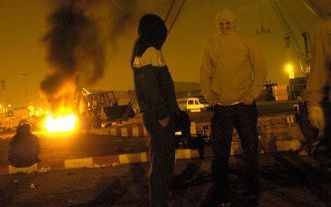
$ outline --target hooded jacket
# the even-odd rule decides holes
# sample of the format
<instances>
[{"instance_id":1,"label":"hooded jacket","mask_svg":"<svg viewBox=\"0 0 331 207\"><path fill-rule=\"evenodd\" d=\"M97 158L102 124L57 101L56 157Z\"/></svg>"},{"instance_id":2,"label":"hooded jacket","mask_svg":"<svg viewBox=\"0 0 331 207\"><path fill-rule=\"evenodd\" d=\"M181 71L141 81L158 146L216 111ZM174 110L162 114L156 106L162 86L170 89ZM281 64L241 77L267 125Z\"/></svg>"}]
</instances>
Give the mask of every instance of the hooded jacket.
<instances>
[{"instance_id":1,"label":"hooded jacket","mask_svg":"<svg viewBox=\"0 0 331 207\"><path fill-rule=\"evenodd\" d=\"M140 19L138 30L139 37L135 44L131 62L134 74L134 79L136 94L140 109L144 116L144 120L161 120L167 117L174 117L177 112L178 108L175 94L173 81L164 60L163 56L161 52L161 48L165 41L167 36L167 29L163 21L159 16L152 14L146 14Z\"/></svg>"},{"instance_id":2,"label":"hooded jacket","mask_svg":"<svg viewBox=\"0 0 331 207\"><path fill-rule=\"evenodd\" d=\"M175 94L173 81L166 65L161 51L153 47L148 47L145 51L141 56L136 56L133 60L133 64L134 78L136 93L140 109L145 116L149 116L156 117L158 121L165 118L168 116L173 117L177 112L178 108Z\"/></svg>"},{"instance_id":3,"label":"hooded jacket","mask_svg":"<svg viewBox=\"0 0 331 207\"><path fill-rule=\"evenodd\" d=\"M331 99L331 89L330 91L331 85L331 20L323 21L316 29L313 37L312 44L312 58L311 69L308 82L306 89L303 94L304 98L308 103L310 105L318 105L327 95L326 88L329 87L329 102Z\"/></svg>"},{"instance_id":4,"label":"hooded jacket","mask_svg":"<svg viewBox=\"0 0 331 207\"><path fill-rule=\"evenodd\" d=\"M39 157L40 151L40 147L39 143L38 138L37 136L31 133L31 127L27 124L22 124L24 125L17 127L17 132L11 140L9 145L8 160L10 164L16 167L28 167L40 161Z\"/></svg>"},{"instance_id":5,"label":"hooded jacket","mask_svg":"<svg viewBox=\"0 0 331 207\"><path fill-rule=\"evenodd\" d=\"M254 99L258 97L262 91L266 76L266 71L263 57L254 40L241 34L235 30L235 19L232 12L227 11L219 13L216 18L216 23L218 27L223 21L231 24L226 31L219 31L219 33L209 38L205 44L202 57L200 71L200 80L202 92L209 103L213 104L230 105L234 103L241 102L246 95Z\"/></svg>"}]
</instances>

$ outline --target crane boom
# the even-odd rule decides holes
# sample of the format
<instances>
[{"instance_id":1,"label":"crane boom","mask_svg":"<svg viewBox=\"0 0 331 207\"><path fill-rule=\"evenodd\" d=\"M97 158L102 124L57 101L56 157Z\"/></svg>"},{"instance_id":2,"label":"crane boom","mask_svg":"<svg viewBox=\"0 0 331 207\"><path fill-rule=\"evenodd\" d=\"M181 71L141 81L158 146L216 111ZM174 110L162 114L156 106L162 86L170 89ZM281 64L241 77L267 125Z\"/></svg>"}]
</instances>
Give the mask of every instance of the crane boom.
<instances>
[{"instance_id":1,"label":"crane boom","mask_svg":"<svg viewBox=\"0 0 331 207\"><path fill-rule=\"evenodd\" d=\"M304 51L301 47L290 26L285 17L285 16L276 0L270 0L272 7L283 29L286 34L285 39L289 41L290 44L301 63L300 62L300 67L303 72L302 63L306 63L307 59L306 55Z\"/></svg>"},{"instance_id":2,"label":"crane boom","mask_svg":"<svg viewBox=\"0 0 331 207\"><path fill-rule=\"evenodd\" d=\"M321 19L323 19L327 18L328 14L324 12L320 9L323 8L323 5L321 5L317 2L313 0L301 0L301 1L313 14Z\"/></svg>"}]
</instances>

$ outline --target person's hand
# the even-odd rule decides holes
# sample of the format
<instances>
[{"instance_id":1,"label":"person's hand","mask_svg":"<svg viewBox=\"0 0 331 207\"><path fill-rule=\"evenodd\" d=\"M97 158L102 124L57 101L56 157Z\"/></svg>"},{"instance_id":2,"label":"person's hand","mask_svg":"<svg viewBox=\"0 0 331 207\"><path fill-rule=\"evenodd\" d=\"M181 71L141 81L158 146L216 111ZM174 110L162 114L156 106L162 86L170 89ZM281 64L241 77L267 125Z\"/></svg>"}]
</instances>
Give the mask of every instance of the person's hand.
<instances>
[{"instance_id":1,"label":"person's hand","mask_svg":"<svg viewBox=\"0 0 331 207\"><path fill-rule=\"evenodd\" d=\"M167 117L161 120L159 120L160 125L164 128L168 125L170 120L169 116L167 116Z\"/></svg>"},{"instance_id":2,"label":"person's hand","mask_svg":"<svg viewBox=\"0 0 331 207\"><path fill-rule=\"evenodd\" d=\"M311 106L308 106L308 112L310 123L316 128L320 130L324 130L325 124L325 119L324 112L321 106L319 105L315 105Z\"/></svg>"},{"instance_id":3,"label":"person's hand","mask_svg":"<svg viewBox=\"0 0 331 207\"><path fill-rule=\"evenodd\" d=\"M255 99L250 96L246 96L242 99L242 103L246 105L250 105L253 104L254 100Z\"/></svg>"}]
</instances>

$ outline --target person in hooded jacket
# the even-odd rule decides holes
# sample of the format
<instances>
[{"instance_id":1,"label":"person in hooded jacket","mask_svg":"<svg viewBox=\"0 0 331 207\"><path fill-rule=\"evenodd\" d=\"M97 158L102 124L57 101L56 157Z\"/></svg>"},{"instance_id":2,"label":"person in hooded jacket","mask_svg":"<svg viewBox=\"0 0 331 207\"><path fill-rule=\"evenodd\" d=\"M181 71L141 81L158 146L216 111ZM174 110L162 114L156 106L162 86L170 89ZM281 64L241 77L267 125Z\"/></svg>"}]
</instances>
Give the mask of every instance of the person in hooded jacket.
<instances>
[{"instance_id":1,"label":"person in hooded jacket","mask_svg":"<svg viewBox=\"0 0 331 207\"><path fill-rule=\"evenodd\" d=\"M211 121L213 162L212 163L213 187L211 203L207 206L230 206L230 198L228 178L229 176L229 159L230 155L233 129L236 128L240 137L243 154L243 174L248 198L252 198L253 202L252 206L258 205L259 184L258 183L258 156L257 111L255 100L260 94L264 86L266 75L265 62L256 42L252 39L236 31L236 21L234 13L230 10L225 10L217 12L216 19L218 33L207 40L204 47L200 70L200 81L202 92L209 103L214 106L214 113Z\"/></svg>"},{"instance_id":2,"label":"person in hooded jacket","mask_svg":"<svg viewBox=\"0 0 331 207\"><path fill-rule=\"evenodd\" d=\"M13 166L18 168L27 167L28 167L40 161L39 157L40 151L40 147L38 139L38 137L31 132L31 125L25 121L21 121L18 127L17 128L17 132L11 140L9 144L8 159L9 163Z\"/></svg>"},{"instance_id":3,"label":"person in hooded jacket","mask_svg":"<svg viewBox=\"0 0 331 207\"><path fill-rule=\"evenodd\" d=\"M170 74L162 53L161 49L167 37L167 29L163 21L159 16L152 14L146 14L140 20L138 28L138 38L134 46L131 63L133 70L135 88L138 102L143 118L144 124L150 135L150 148L151 168L149 185L150 187L150 207L158 207L167 206L167 202L169 186L173 174L175 158L175 122L176 114L179 109L177 105L173 81Z\"/></svg>"},{"instance_id":4,"label":"person in hooded jacket","mask_svg":"<svg viewBox=\"0 0 331 207\"><path fill-rule=\"evenodd\" d=\"M325 19L319 23L315 30L314 35L312 41L312 56L311 69L309 75L308 83L306 88L303 92L303 97L307 104L308 114L311 125L319 131L319 137L323 143L327 149L330 149L331 123L331 12L331 8L329 8L329 15L326 15ZM327 150L326 151L326 155L329 155Z\"/></svg>"}]
</instances>

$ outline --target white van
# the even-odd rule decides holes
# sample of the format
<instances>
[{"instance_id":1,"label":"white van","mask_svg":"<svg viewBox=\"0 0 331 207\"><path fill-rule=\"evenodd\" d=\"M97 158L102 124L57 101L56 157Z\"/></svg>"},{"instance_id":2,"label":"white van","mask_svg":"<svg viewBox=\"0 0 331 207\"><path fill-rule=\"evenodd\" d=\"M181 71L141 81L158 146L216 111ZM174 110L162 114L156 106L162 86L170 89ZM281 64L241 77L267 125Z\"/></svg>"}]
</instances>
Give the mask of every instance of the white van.
<instances>
[{"instance_id":1,"label":"white van","mask_svg":"<svg viewBox=\"0 0 331 207\"><path fill-rule=\"evenodd\" d=\"M181 98L177 99L177 102L180 109L186 111L195 112L199 112L207 110L208 106L209 106L205 99L201 98L194 97L191 97L187 98Z\"/></svg>"}]
</instances>

